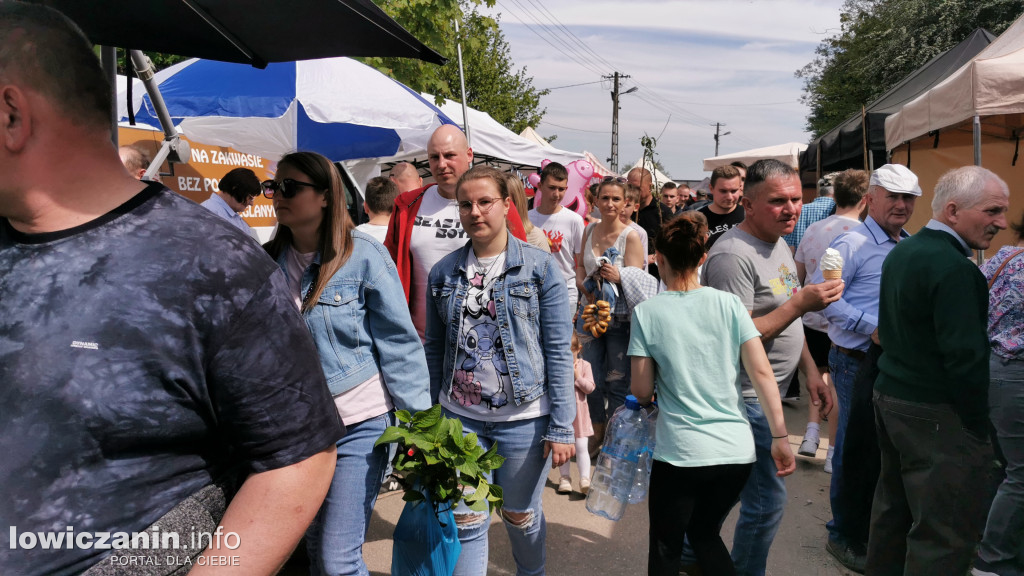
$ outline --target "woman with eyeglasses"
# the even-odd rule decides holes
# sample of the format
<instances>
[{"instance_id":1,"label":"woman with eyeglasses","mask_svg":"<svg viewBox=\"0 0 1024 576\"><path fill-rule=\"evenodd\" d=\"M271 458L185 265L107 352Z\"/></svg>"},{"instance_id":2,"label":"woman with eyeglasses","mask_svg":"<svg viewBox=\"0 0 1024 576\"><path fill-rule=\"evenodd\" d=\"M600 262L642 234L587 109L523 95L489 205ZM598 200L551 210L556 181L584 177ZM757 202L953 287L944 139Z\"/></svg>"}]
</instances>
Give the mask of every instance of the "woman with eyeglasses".
<instances>
[{"instance_id":1,"label":"woman with eyeglasses","mask_svg":"<svg viewBox=\"0 0 1024 576\"><path fill-rule=\"evenodd\" d=\"M376 440L387 427L394 424L393 409L416 411L430 408L429 388L423 377L427 370L423 349L409 314L395 266L384 247L368 235L355 229L347 213L341 176L327 158L311 152L294 152L280 159L274 180L264 182L264 194L273 201L279 224L276 236L264 246L286 274L292 298L304 318L317 346L323 370L347 434L337 444L337 465L332 485L306 536L312 574L368 574L361 549L387 464L388 446L373 447Z\"/></svg>"},{"instance_id":2,"label":"woman with eyeglasses","mask_svg":"<svg viewBox=\"0 0 1024 576\"><path fill-rule=\"evenodd\" d=\"M505 224L510 205L506 178L494 168L479 166L466 172L458 181L455 193L462 225L471 239L465 246L442 259L430 271L427 288L426 351L430 373L431 397L440 402L447 416L460 418L465 433L476 433L478 443L486 450L495 444L505 463L493 473L492 483L502 487L504 502L500 515L506 525L518 574L544 574L546 526L541 497L549 465L558 467L574 455L575 398L568 297L563 276L551 255L513 237ZM454 574L478 576L487 573L489 513L471 511L461 502L454 512L462 549Z\"/></svg>"},{"instance_id":3,"label":"woman with eyeglasses","mask_svg":"<svg viewBox=\"0 0 1024 576\"><path fill-rule=\"evenodd\" d=\"M600 182L596 194L596 204L602 219L584 230L582 250L576 257L576 274L577 286L582 296L580 306L597 301L597 294L588 291L584 284L589 277L616 285L620 283L620 267L643 268L646 260L645 251L638 233L618 217L626 208L626 179L609 177ZM623 308L617 306L618 314L613 310L606 332L598 338L589 333L580 333L583 344L583 358L591 364L595 381L595 390L587 397L594 431L590 444L590 455L595 458L603 441L607 421L617 408L623 405L630 386L630 363L625 353L629 340L629 315L622 312ZM622 290L615 288L620 296Z\"/></svg>"}]
</instances>

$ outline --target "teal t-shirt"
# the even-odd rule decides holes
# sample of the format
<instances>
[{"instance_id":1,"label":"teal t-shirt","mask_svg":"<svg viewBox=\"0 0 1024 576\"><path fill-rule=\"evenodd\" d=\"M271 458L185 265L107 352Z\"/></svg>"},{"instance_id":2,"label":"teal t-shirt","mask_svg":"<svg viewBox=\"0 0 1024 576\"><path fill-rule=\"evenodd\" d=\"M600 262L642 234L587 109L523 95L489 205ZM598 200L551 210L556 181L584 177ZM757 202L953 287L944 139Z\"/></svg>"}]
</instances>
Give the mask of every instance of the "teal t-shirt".
<instances>
[{"instance_id":1,"label":"teal t-shirt","mask_svg":"<svg viewBox=\"0 0 1024 576\"><path fill-rule=\"evenodd\" d=\"M736 295L707 287L686 292L663 292L634 308L628 356L651 357L656 362L655 379L659 407L655 459L680 467L692 467L749 463L755 460L754 442L746 414L738 377L741 370L740 347L746 341L760 336L747 310Z\"/></svg>"}]
</instances>

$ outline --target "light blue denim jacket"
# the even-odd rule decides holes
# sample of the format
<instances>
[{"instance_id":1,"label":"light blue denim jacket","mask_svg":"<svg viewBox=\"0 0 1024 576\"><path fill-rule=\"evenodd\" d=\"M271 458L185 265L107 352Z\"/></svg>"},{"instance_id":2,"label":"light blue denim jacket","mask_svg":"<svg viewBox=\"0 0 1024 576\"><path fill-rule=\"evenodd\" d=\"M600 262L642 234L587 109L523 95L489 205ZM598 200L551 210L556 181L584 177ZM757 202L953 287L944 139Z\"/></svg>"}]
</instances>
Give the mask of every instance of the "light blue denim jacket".
<instances>
[{"instance_id":1,"label":"light blue denim jacket","mask_svg":"<svg viewBox=\"0 0 1024 576\"><path fill-rule=\"evenodd\" d=\"M548 394L550 402L550 420L545 439L553 442L571 444L575 441L572 425L576 413L573 364L570 347L572 327L567 312L569 304L564 278L551 255L513 237L510 233L503 272L493 284L492 291L501 340L504 347L516 406ZM431 400L437 402L442 389L452 382L463 308L469 285L465 270L472 243L468 242L464 247L451 253L434 266L429 275L426 304L426 349L431 385Z\"/></svg>"},{"instance_id":2,"label":"light blue denim jacket","mask_svg":"<svg viewBox=\"0 0 1024 576\"><path fill-rule=\"evenodd\" d=\"M330 391L336 396L365 381L379 372L397 408L413 411L425 410L431 406L426 363L423 348L412 322L396 267L386 249L369 235L353 229L351 236L353 248L350 257L328 282L316 305L303 316L315 342ZM305 295L314 279L314 267L321 263L318 252L301 278L300 293ZM282 252L277 259L278 265L286 271L287 252Z\"/></svg>"}]
</instances>

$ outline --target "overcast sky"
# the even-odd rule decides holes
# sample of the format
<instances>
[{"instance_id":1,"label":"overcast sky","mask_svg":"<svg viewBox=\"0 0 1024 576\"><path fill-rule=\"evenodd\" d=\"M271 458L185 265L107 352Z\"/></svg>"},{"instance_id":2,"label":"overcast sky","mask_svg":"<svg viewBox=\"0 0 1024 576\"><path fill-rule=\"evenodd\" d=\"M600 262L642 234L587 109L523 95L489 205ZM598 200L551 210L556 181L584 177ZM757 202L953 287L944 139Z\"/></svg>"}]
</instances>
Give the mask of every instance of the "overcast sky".
<instances>
[{"instance_id":1,"label":"overcast sky","mask_svg":"<svg viewBox=\"0 0 1024 576\"><path fill-rule=\"evenodd\" d=\"M566 0L498 0L491 13L501 13L500 23L517 67L525 66L539 89L594 82L598 83L552 90L540 103L548 110L537 130L543 137L557 136L554 146L572 151L588 150L603 160L611 155L611 81L597 82L616 70L631 77L621 81L620 92L636 86L637 92L620 97L619 130L619 170L641 158L640 138L645 134L658 138L657 156L674 179L702 179L702 159L714 156L714 122L724 123L719 151L720 155L789 142L808 142L809 134L804 130L807 108L799 102L802 83L793 73L813 59L815 46L838 29L842 0L700 0L625 2Z\"/></svg>"}]
</instances>

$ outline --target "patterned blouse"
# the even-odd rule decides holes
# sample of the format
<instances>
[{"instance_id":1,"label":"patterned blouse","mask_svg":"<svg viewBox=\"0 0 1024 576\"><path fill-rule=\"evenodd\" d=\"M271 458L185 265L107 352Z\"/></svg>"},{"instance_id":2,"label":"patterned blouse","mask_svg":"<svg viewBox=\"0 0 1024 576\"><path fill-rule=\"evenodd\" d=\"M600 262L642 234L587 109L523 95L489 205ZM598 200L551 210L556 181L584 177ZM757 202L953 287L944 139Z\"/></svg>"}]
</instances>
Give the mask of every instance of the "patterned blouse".
<instances>
[{"instance_id":1,"label":"patterned blouse","mask_svg":"<svg viewBox=\"0 0 1024 576\"><path fill-rule=\"evenodd\" d=\"M1024 360L1024 253L1013 258L1002 270L990 289L988 331L993 353L1001 357L1014 360ZM1013 246L1003 246L994 257L987 261L980 269L990 281L996 271L1006 259L1023 248Z\"/></svg>"}]
</instances>

